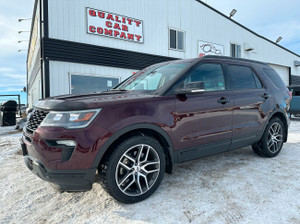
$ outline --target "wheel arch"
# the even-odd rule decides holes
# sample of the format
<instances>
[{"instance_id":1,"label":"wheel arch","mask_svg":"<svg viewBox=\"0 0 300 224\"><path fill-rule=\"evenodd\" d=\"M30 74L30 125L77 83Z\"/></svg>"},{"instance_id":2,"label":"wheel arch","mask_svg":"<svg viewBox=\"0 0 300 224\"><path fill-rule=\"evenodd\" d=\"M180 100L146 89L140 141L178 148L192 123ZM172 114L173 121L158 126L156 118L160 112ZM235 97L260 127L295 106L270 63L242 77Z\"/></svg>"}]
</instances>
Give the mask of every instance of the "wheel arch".
<instances>
[{"instance_id":1,"label":"wheel arch","mask_svg":"<svg viewBox=\"0 0 300 224\"><path fill-rule=\"evenodd\" d=\"M173 165L176 161L173 144L169 136L163 129L158 126L151 124L134 124L136 125L131 125L124 128L118 131L111 136L100 149L95 158L92 167L97 169L102 162L102 161L110 155L118 144L123 141L130 136L139 135L153 136L162 146L166 157L166 172L171 174Z\"/></svg>"},{"instance_id":2,"label":"wheel arch","mask_svg":"<svg viewBox=\"0 0 300 224\"><path fill-rule=\"evenodd\" d=\"M284 125L284 142L288 141L287 140L288 134L288 128L289 124L288 119L289 119L286 115L286 114L283 110L279 109L274 111L273 112L269 117L268 120L265 125L264 129L262 133L264 133L265 129L270 121L275 117L279 118L283 123Z\"/></svg>"}]
</instances>

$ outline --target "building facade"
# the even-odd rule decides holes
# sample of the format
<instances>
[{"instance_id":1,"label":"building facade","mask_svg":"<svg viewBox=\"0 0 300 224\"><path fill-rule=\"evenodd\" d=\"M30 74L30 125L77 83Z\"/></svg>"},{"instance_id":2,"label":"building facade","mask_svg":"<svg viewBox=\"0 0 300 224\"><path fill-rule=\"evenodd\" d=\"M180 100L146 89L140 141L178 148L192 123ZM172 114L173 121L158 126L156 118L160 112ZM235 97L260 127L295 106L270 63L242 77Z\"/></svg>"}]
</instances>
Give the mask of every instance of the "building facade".
<instances>
[{"instance_id":1,"label":"building facade","mask_svg":"<svg viewBox=\"0 0 300 224\"><path fill-rule=\"evenodd\" d=\"M35 101L41 98L65 94L92 92L109 89L137 71L155 63L171 60L201 57L205 55L218 55L238 57L265 62L271 65L280 75L287 85L300 84L300 56L293 52L263 37L231 19L213 8L198 0L131 0L127 1L115 0L108 1L98 0L36 0L33 15L27 64L27 77L28 101L30 108Z\"/></svg>"}]
</instances>

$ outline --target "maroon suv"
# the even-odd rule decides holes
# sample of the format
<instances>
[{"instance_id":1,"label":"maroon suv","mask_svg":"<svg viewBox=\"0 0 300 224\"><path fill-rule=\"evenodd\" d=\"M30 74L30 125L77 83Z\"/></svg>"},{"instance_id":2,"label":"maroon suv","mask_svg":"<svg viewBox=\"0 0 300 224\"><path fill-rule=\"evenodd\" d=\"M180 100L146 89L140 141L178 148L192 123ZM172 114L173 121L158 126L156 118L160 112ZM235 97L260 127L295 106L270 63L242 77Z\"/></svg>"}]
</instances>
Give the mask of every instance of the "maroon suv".
<instances>
[{"instance_id":1,"label":"maroon suv","mask_svg":"<svg viewBox=\"0 0 300 224\"><path fill-rule=\"evenodd\" d=\"M91 189L97 172L100 177L103 187L117 200L124 203L134 203L149 197L158 187L162 180L165 172L171 173L173 164L251 145L255 153L264 157L273 157L278 155L287 139L289 122L287 114L291 98L289 91L277 73L268 65L260 62L226 57L207 56L200 59L172 61L151 66L133 75L113 89L104 92L81 95L69 95L54 97L39 101L30 115L22 137L22 146L25 162L29 169L43 179L52 183L62 191L83 191Z\"/></svg>"}]
</instances>

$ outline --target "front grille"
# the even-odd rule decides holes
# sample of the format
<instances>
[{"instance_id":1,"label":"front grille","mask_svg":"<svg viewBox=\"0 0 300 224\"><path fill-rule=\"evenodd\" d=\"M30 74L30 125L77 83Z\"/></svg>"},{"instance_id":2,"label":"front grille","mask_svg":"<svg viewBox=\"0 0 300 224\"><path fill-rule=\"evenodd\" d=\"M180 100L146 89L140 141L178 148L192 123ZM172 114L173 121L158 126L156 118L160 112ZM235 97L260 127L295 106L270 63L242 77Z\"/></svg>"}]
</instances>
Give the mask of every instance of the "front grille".
<instances>
[{"instance_id":1,"label":"front grille","mask_svg":"<svg viewBox=\"0 0 300 224\"><path fill-rule=\"evenodd\" d=\"M32 114L29 119L27 123L26 130L32 133L39 127L39 126L49 112L47 111L46 111L35 109L32 113Z\"/></svg>"}]
</instances>

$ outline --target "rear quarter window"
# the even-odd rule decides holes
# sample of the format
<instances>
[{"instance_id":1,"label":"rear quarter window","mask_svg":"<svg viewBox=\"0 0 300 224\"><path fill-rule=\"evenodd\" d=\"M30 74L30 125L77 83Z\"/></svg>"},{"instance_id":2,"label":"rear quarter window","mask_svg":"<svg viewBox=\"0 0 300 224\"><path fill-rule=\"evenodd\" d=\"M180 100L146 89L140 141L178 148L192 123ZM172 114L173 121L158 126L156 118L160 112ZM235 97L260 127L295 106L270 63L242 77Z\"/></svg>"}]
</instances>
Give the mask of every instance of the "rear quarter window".
<instances>
[{"instance_id":1,"label":"rear quarter window","mask_svg":"<svg viewBox=\"0 0 300 224\"><path fill-rule=\"evenodd\" d=\"M286 87L286 85L282 79L279 75L274 69L268 68L264 68L262 69L263 71L269 78L277 88L282 88Z\"/></svg>"}]
</instances>

